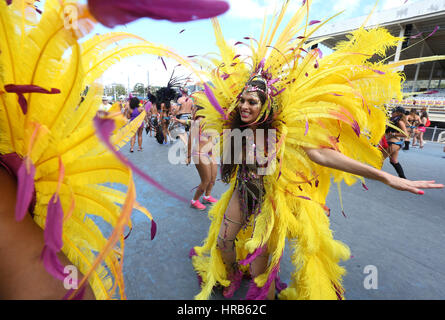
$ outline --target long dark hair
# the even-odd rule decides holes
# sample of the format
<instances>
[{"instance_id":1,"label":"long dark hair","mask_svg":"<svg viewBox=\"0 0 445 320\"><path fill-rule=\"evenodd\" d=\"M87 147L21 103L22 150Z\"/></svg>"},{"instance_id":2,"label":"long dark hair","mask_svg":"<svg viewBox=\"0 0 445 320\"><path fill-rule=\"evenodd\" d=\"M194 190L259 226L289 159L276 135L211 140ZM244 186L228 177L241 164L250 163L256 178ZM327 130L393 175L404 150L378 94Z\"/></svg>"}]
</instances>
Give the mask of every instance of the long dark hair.
<instances>
[{"instance_id":1,"label":"long dark hair","mask_svg":"<svg viewBox=\"0 0 445 320\"><path fill-rule=\"evenodd\" d=\"M130 101L129 105L132 110L137 109L139 107L140 101L137 97L132 97L130 100Z\"/></svg>"},{"instance_id":2,"label":"long dark hair","mask_svg":"<svg viewBox=\"0 0 445 320\"><path fill-rule=\"evenodd\" d=\"M230 144L231 146L231 159L227 159L223 159L223 162L221 166L221 178L224 183L229 183L236 171L237 166L234 162L234 144L232 140ZM242 132L247 128L249 128L249 126L241 120L241 116L239 111L237 107L230 117L230 129L238 129ZM263 91L256 91L260 100L262 108L267 101L267 97L265 93L267 89L266 84L262 81L257 80L253 80L248 83L249 86L253 86L258 88ZM271 111L269 114L265 113L263 115L257 122L257 129L264 129L267 135L267 129L271 128L273 114ZM243 147L245 141L243 137ZM229 160L229 163L224 163L228 160Z\"/></svg>"}]
</instances>

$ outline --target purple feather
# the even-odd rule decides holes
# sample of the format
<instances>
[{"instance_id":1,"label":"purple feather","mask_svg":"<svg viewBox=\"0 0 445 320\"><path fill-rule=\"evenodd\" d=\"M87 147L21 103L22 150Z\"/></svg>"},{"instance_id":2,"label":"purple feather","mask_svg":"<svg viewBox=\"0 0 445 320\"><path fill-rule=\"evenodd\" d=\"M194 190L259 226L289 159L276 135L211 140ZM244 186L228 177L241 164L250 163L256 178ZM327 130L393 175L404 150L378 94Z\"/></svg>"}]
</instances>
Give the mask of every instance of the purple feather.
<instances>
[{"instance_id":1,"label":"purple feather","mask_svg":"<svg viewBox=\"0 0 445 320\"><path fill-rule=\"evenodd\" d=\"M424 33L422 32L419 33L415 35L410 37L410 39L415 39L419 37Z\"/></svg>"},{"instance_id":2,"label":"purple feather","mask_svg":"<svg viewBox=\"0 0 445 320\"><path fill-rule=\"evenodd\" d=\"M157 226L154 220L152 220L151 223L151 240L153 240L155 238L157 230Z\"/></svg>"},{"instance_id":3,"label":"purple feather","mask_svg":"<svg viewBox=\"0 0 445 320\"><path fill-rule=\"evenodd\" d=\"M245 266L249 264L258 257L258 256L262 254L265 248L266 247L259 247L261 248L257 248L252 254L249 253L246 257L246 259L240 261L239 264L240 264Z\"/></svg>"},{"instance_id":4,"label":"purple feather","mask_svg":"<svg viewBox=\"0 0 445 320\"><path fill-rule=\"evenodd\" d=\"M296 197L301 198L307 200L311 200L311 198L304 196L298 196Z\"/></svg>"},{"instance_id":5,"label":"purple feather","mask_svg":"<svg viewBox=\"0 0 445 320\"><path fill-rule=\"evenodd\" d=\"M433 32L428 35L427 38L432 36L433 35L439 30L439 26L436 26L433 31Z\"/></svg>"},{"instance_id":6,"label":"purple feather","mask_svg":"<svg viewBox=\"0 0 445 320\"><path fill-rule=\"evenodd\" d=\"M15 217L16 221L22 221L26 214L33 197L34 191L34 178L36 169L29 158L25 158L22 163L17 173L18 186L17 189L17 197L15 209ZM29 160L30 171L27 171L26 164Z\"/></svg>"},{"instance_id":7,"label":"purple feather","mask_svg":"<svg viewBox=\"0 0 445 320\"><path fill-rule=\"evenodd\" d=\"M320 23L322 21L316 20L312 20L309 22L309 26Z\"/></svg>"},{"instance_id":8,"label":"purple feather","mask_svg":"<svg viewBox=\"0 0 445 320\"><path fill-rule=\"evenodd\" d=\"M245 298L248 300L266 300L269 289L272 282L276 277L278 272L278 266L275 266L270 273L267 281L264 285L264 286L260 288L258 287L253 279L250 282L249 288Z\"/></svg>"},{"instance_id":9,"label":"purple feather","mask_svg":"<svg viewBox=\"0 0 445 320\"><path fill-rule=\"evenodd\" d=\"M51 91L49 91L41 87L34 85L19 85L9 84L4 86L6 92L11 93L16 93L18 97L18 101L24 115L25 114L27 113L27 101L23 94L26 93L35 93L52 94L56 94L61 93L59 89L52 88Z\"/></svg>"},{"instance_id":10,"label":"purple feather","mask_svg":"<svg viewBox=\"0 0 445 320\"><path fill-rule=\"evenodd\" d=\"M164 57L160 57L161 60L166 71L168 71L166 64L163 58Z\"/></svg>"},{"instance_id":11,"label":"purple feather","mask_svg":"<svg viewBox=\"0 0 445 320\"><path fill-rule=\"evenodd\" d=\"M218 112L223 116L224 120L227 120L227 117L223 110L209 86L205 83L204 82L205 92L205 93L209 101L213 106L217 112Z\"/></svg>"},{"instance_id":12,"label":"purple feather","mask_svg":"<svg viewBox=\"0 0 445 320\"><path fill-rule=\"evenodd\" d=\"M189 258L192 258L193 256L197 256L197 254L194 248L192 248L189 253Z\"/></svg>"},{"instance_id":13,"label":"purple feather","mask_svg":"<svg viewBox=\"0 0 445 320\"><path fill-rule=\"evenodd\" d=\"M118 159L127 166L131 168L131 170L135 172L139 175L146 181L154 186L160 190L177 199L185 203L189 202L188 200L167 189L161 185L148 175L137 167L126 158L122 154L116 150L109 140L113 131L115 127L114 120L100 117L97 114L94 118L94 125L96 130L96 134L99 138Z\"/></svg>"},{"instance_id":14,"label":"purple feather","mask_svg":"<svg viewBox=\"0 0 445 320\"><path fill-rule=\"evenodd\" d=\"M45 245L42 252L41 257L40 257L43 262L43 264L48 272L50 274L57 279L62 281L66 278L66 274L64 272L64 267L61 263L57 255L57 253L46 245Z\"/></svg>"},{"instance_id":15,"label":"purple feather","mask_svg":"<svg viewBox=\"0 0 445 320\"><path fill-rule=\"evenodd\" d=\"M63 219L63 210L61 205L59 196L55 193L51 198L48 204L47 211L46 221L44 233L44 240L46 245L52 250L58 252L62 249L63 243L62 239Z\"/></svg>"},{"instance_id":16,"label":"purple feather","mask_svg":"<svg viewBox=\"0 0 445 320\"><path fill-rule=\"evenodd\" d=\"M305 125L305 131L304 136L306 136L308 132L309 128L309 124L307 119Z\"/></svg>"},{"instance_id":17,"label":"purple feather","mask_svg":"<svg viewBox=\"0 0 445 320\"><path fill-rule=\"evenodd\" d=\"M257 70L258 71L264 68L265 64L265 58L263 58L258 65Z\"/></svg>"},{"instance_id":18,"label":"purple feather","mask_svg":"<svg viewBox=\"0 0 445 320\"><path fill-rule=\"evenodd\" d=\"M283 282L281 282L281 280L277 272L275 279L275 286L278 293L279 293L283 290L287 288L287 284Z\"/></svg>"},{"instance_id":19,"label":"purple feather","mask_svg":"<svg viewBox=\"0 0 445 320\"><path fill-rule=\"evenodd\" d=\"M354 131L358 137L360 136L361 130L359 125L357 121L354 120L354 124L353 122L352 127Z\"/></svg>"},{"instance_id":20,"label":"purple feather","mask_svg":"<svg viewBox=\"0 0 445 320\"><path fill-rule=\"evenodd\" d=\"M367 191L369 190L367 186L363 183L362 184L363 188Z\"/></svg>"},{"instance_id":21,"label":"purple feather","mask_svg":"<svg viewBox=\"0 0 445 320\"><path fill-rule=\"evenodd\" d=\"M86 287L84 284L77 292L71 300L83 300L84 295L85 293ZM68 300L73 293L74 291L74 289L70 289L67 293L63 298L63 300Z\"/></svg>"},{"instance_id":22,"label":"purple feather","mask_svg":"<svg viewBox=\"0 0 445 320\"><path fill-rule=\"evenodd\" d=\"M133 1L111 0L88 0L89 11L98 21L107 27L112 28L118 25L126 24L138 19L146 17L158 20L168 20L174 22L184 22L214 17L223 14L229 9L229 5L226 1L218 0L143 0Z\"/></svg>"},{"instance_id":23,"label":"purple feather","mask_svg":"<svg viewBox=\"0 0 445 320\"><path fill-rule=\"evenodd\" d=\"M227 80L230 76L230 74L224 73L221 75L221 77L223 80Z\"/></svg>"},{"instance_id":24,"label":"purple feather","mask_svg":"<svg viewBox=\"0 0 445 320\"><path fill-rule=\"evenodd\" d=\"M439 92L440 91L435 90L431 90L433 91L429 91L422 94L435 94Z\"/></svg>"}]
</instances>

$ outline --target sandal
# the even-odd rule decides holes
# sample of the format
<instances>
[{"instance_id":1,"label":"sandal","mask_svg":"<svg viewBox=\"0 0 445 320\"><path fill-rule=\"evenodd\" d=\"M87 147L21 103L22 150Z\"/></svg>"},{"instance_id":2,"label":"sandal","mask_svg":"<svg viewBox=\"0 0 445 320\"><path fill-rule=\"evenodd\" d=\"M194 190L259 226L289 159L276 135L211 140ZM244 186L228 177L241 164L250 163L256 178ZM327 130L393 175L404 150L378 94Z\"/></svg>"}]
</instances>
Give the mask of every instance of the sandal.
<instances>
[{"instance_id":1,"label":"sandal","mask_svg":"<svg viewBox=\"0 0 445 320\"><path fill-rule=\"evenodd\" d=\"M130 148L130 152L133 153L135 151L131 149Z\"/></svg>"}]
</instances>

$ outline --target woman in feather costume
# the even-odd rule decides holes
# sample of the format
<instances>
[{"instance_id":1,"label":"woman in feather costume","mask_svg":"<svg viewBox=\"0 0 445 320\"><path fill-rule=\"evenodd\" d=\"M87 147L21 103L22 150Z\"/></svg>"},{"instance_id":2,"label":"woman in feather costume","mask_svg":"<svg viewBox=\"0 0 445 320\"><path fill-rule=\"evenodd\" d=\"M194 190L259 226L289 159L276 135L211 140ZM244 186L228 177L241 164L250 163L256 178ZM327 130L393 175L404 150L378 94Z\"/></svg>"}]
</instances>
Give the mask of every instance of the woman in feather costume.
<instances>
[{"instance_id":1,"label":"woman in feather costume","mask_svg":"<svg viewBox=\"0 0 445 320\"><path fill-rule=\"evenodd\" d=\"M128 126L120 111L113 113L97 113L103 88L94 82L112 65L123 58L139 54L151 54L172 57L186 65L185 61L165 47L154 45L135 35L119 32L96 35L80 44L79 39L92 30L95 22L87 7L72 1L46 0L41 18L36 19L33 1L0 1L0 188L3 198L0 205L0 299L29 299L92 298L101 299L126 298L122 269L123 259L119 260L113 249L124 254L124 226L131 227L130 216L134 207L151 219L151 214L137 203L132 172L137 173L160 189L174 195L135 167L117 151L126 144L145 118L145 110ZM199 18L208 17L208 8L191 6L182 11L178 19L191 19L193 11L200 10ZM125 7L125 13L107 20L109 24L115 25L123 16L128 22L135 19L131 7ZM110 236L105 238L94 217L102 218L111 228ZM167 19L174 19L171 10L172 2L164 1L159 10L164 9L168 12ZM97 14L105 1L95 0L89 5ZM126 187L126 193L111 188L109 184L120 184ZM134 43L108 47L122 40L133 40ZM64 267L73 264L79 281L75 281L74 271ZM87 86L89 92L81 103L81 94ZM218 1L222 5L216 11L227 10L225 3ZM157 229L152 220L152 239ZM162 12L157 12L156 19L163 18ZM213 8L209 16L215 16ZM139 11L137 17L146 14Z\"/></svg>"},{"instance_id":2,"label":"woman in feather costume","mask_svg":"<svg viewBox=\"0 0 445 320\"><path fill-rule=\"evenodd\" d=\"M325 203L332 179L336 183L343 181L349 185L364 177L380 181L395 189L423 195L422 188L444 188L433 181L408 181L381 171L382 156L377 146L384 133L387 117L383 104L393 98L400 98L403 75L396 70L398 66L423 61L418 59L388 64L368 61L373 56L384 56L387 48L395 46L400 40L381 28L369 30L361 28L350 35L349 40L339 44L331 55L323 57L319 49L310 49L315 43L308 43L307 39L326 22L308 21L307 15L311 1L305 1L276 38L276 34L291 1L285 1L280 12L273 16L269 29L263 29L259 39L246 38L250 43L239 42L234 45L247 45L253 53L247 57L238 54L224 39L217 20L212 20L221 59L213 59L207 78L213 87L204 84L205 92L196 94L197 104L205 108L198 113L205 116L208 130L216 130L222 136L219 145L222 162L221 177L231 185L209 212L212 223L203 245L195 247L190 251L193 265L199 277L201 290L195 299L208 299L214 287L221 284L224 297L231 297L239 286L243 275L252 278L246 299L273 299L277 290L279 299L344 299L342 277L346 271L338 263L350 257L349 247L333 238L329 225L329 210ZM293 253L291 259L295 269L288 287L280 282L278 275L286 241L290 244ZM237 160L233 159L231 139L238 135L246 138Z\"/></svg>"}]
</instances>

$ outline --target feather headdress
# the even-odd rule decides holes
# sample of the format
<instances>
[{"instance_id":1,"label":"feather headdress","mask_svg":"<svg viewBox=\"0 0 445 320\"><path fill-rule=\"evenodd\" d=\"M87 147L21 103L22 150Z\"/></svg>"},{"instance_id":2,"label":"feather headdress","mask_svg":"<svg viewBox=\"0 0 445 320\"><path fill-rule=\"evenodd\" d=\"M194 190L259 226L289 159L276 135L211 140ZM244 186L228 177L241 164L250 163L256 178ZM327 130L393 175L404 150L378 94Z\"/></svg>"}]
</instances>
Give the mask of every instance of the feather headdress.
<instances>
[{"instance_id":1,"label":"feather headdress","mask_svg":"<svg viewBox=\"0 0 445 320\"><path fill-rule=\"evenodd\" d=\"M63 267L58 260L57 253L61 250L85 277L80 284L81 288L88 280L97 299L125 298L125 289L122 269L123 263L114 253L114 249L120 242L120 251L124 250L124 228L131 225L130 216L134 208L139 210L152 220L150 213L136 202L132 170L144 174L135 168L117 151L133 135L144 118L145 113L128 126L119 112L115 114L97 114L103 90L101 86L94 83L108 67L126 57L138 54L150 54L175 57L184 64L188 63L167 48L152 44L139 37L122 32L96 35L80 44L79 39L91 30L94 24L85 6L71 1L46 0L40 19L32 19L21 10L30 4L22 0L16 0L10 5L0 0L0 158L14 160L18 184L15 218L20 221L29 210L33 210L35 222L44 230L45 244L42 253L42 259L47 271L60 280L64 278ZM112 229L111 237L105 238L93 217L101 217ZM108 186L115 183L128 188L126 193L118 192ZM110 48L110 44L129 39L135 42ZM77 15L72 19L65 19L69 8L76 10ZM65 298L76 298L76 292L69 292ZM152 237L156 231L156 225L152 221ZM90 89L81 101L85 87ZM148 175L144 175L145 179L153 183ZM36 202L31 205L33 194Z\"/></svg>"}]
</instances>

